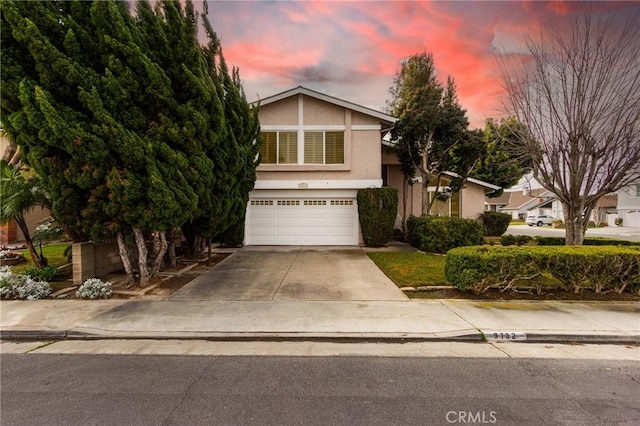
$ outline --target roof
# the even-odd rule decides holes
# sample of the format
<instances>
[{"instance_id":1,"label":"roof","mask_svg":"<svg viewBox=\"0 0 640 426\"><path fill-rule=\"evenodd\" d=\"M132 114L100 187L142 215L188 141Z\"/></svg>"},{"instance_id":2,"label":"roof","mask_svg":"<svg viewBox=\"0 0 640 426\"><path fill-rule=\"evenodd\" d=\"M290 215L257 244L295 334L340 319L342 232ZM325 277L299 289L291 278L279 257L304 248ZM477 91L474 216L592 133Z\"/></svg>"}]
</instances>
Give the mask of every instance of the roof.
<instances>
[{"instance_id":1,"label":"roof","mask_svg":"<svg viewBox=\"0 0 640 426\"><path fill-rule=\"evenodd\" d=\"M385 122L392 123L398 120L391 115L366 107L328 95L306 88L302 86L297 87L253 102L251 103L255 105L266 105L294 96L301 94L307 96L330 103L377 118Z\"/></svg>"},{"instance_id":2,"label":"roof","mask_svg":"<svg viewBox=\"0 0 640 426\"><path fill-rule=\"evenodd\" d=\"M512 192L504 192L503 194L498 197L490 198L487 197L485 200L486 203L492 205L507 205L509 202Z\"/></svg>"},{"instance_id":3,"label":"roof","mask_svg":"<svg viewBox=\"0 0 640 426\"><path fill-rule=\"evenodd\" d=\"M469 177L464 181L467 182L473 183L493 190L499 190L502 188L499 186L497 186L481 180ZM451 177L461 177L457 173L446 171L443 173Z\"/></svg>"},{"instance_id":4,"label":"roof","mask_svg":"<svg viewBox=\"0 0 640 426\"><path fill-rule=\"evenodd\" d=\"M509 192L510 195L509 202L506 206L502 207L501 210L518 210L524 207L528 204L534 202L538 203L538 198L543 197L547 197L551 196L551 192L543 188L539 189L532 189L529 194L524 194L520 191Z\"/></svg>"}]
</instances>

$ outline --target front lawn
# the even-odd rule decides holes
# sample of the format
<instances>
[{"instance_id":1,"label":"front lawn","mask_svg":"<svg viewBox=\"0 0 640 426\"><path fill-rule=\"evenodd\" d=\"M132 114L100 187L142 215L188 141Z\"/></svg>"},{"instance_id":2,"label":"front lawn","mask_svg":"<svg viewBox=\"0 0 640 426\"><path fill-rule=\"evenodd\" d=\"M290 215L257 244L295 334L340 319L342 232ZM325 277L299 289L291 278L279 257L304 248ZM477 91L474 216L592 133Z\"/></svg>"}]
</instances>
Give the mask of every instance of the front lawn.
<instances>
[{"instance_id":1,"label":"front lawn","mask_svg":"<svg viewBox=\"0 0 640 426\"><path fill-rule=\"evenodd\" d=\"M48 244L43 246L42 249L43 254L47 260L49 266L58 267L69 263L64 254L65 248L72 244L67 242L63 243ZM23 254L27 262L25 262L11 267L13 273L18 274L28 269L35 267L35 265L31 259L31 255L28 249L16 250ZM36 247L38 251L40 250Z\"/></svg>"},{"instance_id":2,"label":"front lawn","mask_svg":"<svg viewBox=\"0 0 640 426\"><path fill-rule=\"evenodd\" d=\"M385 274L399 287L412 286L449 285L445 277L444 270L446 257L442 255L433 254L418 251L414 252L368 253L368 255Z\"/></svg>"}]
</instances>

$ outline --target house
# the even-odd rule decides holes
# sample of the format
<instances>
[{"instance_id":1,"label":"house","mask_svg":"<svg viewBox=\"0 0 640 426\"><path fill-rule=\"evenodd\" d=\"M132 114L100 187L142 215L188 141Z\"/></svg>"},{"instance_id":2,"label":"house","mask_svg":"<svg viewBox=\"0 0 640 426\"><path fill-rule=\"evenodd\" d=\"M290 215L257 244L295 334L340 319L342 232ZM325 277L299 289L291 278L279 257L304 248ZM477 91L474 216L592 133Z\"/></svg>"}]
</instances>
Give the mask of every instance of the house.
<instances>
[{"instance_id":1,"label":"house","mask_svg":"<svg viewBox=\"0 0 640 426\"><path fill-rule=\"evenodd\" d=\"M546 215L550 213L551 206L550 202L554 198L552 193L545 189L531 189L525 188L521 191L504 192L509 195L509 202L505 205L497 210L501 212L511 214L513 220L523 220L529 215Z\"/></svg>"},{"instance_id":2,"label":"house","mask_svg":"<svg viewBox=\"0 0 640 426\"><path fill-rule=\"evenodd\" d=\"M396 120L390 115L300 86L281 93L259 100L259 118L263 143L260 148L262 160L257 169L257 178L254 189L249 195L245 227L245 245L357 245L362 243L356 202L357 191L362 188L376 188L387 184L400 190L399 220L401 224L404 207L403 179L398 160L388 147L383 147L383 138ZM442 206L444 214L476 218L484 209L484 193L487 188L494 190L498 188L478 181L466 185L461 194ZM421 202L420 185L414 185L407 191L408 214L419 214Z\"/></svg>"},{"instance_id":3,"label":"house","mask_svg":"<svg viewBox=\"0 0 640 426\"><path fill-rule=\"evenodd\" d=\"M498 197L489 198L491 197L485 197L485 211L500 212L502 208L506 207L509 203L509 200L512 193L510 192L504 192Z\"/></svg>"},{"instance_id":4,"label":"house","mask_svg":"<svg viewBox=\"0 0 640 426\"><path fill-rule=\"evenodd\" d=\"M635 227L640 228L640 181L636 181L635 183L625 186L617 192L617 216L622 219L622 226L629 227Z\"/></svg>"}]
</instances>

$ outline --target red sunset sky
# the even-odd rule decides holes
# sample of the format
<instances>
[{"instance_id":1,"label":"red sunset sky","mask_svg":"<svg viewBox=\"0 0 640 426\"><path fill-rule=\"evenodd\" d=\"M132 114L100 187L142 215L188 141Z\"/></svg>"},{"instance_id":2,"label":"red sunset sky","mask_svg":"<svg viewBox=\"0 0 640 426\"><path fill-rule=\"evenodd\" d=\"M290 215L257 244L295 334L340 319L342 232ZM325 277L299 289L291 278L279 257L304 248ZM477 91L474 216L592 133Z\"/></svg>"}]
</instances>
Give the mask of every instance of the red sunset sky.
<instances>
[{"instance_id":1,"label":"red sunset sky","mask_svg":"<svg viewBox=\"0 0 640 426\"><path fill-rule=\"evenodd\" d=\"M269 96L299 85L379 110L384 110L389 96L388 90L403 58L426 50L433 53L439 78L444 82L449 74L456 80L461 105L467 109L472 126L481 127L487 117L500 117L499 95L501 91L495 61L495 53L521 54L523 38L528 34L535 36L553 26L561 31L569 27L576 14L591 9L599 13L612 12L615 19L624 17L631 10L640 8L640 2L597 3L557 1L552 2L514 1L473 2L459 1L210 1L208 7L210 20L221 41L227 62L239 67L249 101Z\"/></svg>"}]
</instances>

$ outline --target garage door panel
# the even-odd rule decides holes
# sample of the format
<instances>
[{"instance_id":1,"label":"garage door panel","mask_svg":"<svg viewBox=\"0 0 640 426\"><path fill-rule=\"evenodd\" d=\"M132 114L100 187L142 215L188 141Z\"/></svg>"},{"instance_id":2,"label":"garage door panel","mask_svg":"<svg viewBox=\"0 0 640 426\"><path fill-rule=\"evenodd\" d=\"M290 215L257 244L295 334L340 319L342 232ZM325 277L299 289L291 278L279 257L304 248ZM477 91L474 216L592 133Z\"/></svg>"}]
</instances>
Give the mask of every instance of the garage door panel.
<instances>
[{"instance_id":1,"label":"garage door panel","mask_svg":"<svg viewBox=\"0 0 640 426\"><path fill-rule=\"evenodd\" d=\"M268 200L252 199L249 204L247 218L247 244L254 245L262 244L277 245L357 245L358 241L357 224L357 207L354 199L280 199Z\"/></svg>"}]
</instances>

